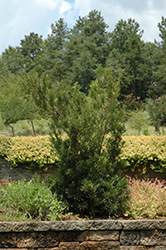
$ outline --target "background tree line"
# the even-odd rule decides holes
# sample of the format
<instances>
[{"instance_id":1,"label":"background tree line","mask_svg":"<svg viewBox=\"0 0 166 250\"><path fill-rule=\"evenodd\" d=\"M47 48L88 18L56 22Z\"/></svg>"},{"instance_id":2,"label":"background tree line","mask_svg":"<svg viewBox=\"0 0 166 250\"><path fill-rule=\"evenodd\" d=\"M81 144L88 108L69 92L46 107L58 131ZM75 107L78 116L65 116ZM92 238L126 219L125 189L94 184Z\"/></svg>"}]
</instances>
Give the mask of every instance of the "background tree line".
<instances>
[{"instance_id":1,"label":"background tree line","mask_svg":"<svg viewBox=\"0 0 166 250\"><path fill-rule=\"evenodd\" d=\"M32 86L35 82L45 94L45 87L49 92L49 87L51 83L57 84L58 83L69 82L73 84L78 81L81 91L87 94L90 86L91 82L97 78L97 73L96 69L99 64L104 68L112 68L112 74L115 79L120 75L120 91L119 100L124 101L126 96L132 94L136 101L138 96L143 103L149 98L153 100L166 95L166 75L165 71L166 63L166 18L162 17L161 21L158 25L161 42L144 42L142 39L143 31L138 23L133 19L123 20L119 20L112 32L108 32L108 24L105 23L100 11L94 10L84 17L79 17L74 26L70 29L67 23L61 18L53 24L51 24L51 33L45 40L38 34L33 32L26 36L20 42L19 47L13 47L9 46L2 54L0 58L0 108L6 125L12 124L21 119L28 119L32 121L35 117L41 117L47 115L38 108L35 103L40 102L39 98L34 98L35 93Z\"/></svg>"}]
</instances>

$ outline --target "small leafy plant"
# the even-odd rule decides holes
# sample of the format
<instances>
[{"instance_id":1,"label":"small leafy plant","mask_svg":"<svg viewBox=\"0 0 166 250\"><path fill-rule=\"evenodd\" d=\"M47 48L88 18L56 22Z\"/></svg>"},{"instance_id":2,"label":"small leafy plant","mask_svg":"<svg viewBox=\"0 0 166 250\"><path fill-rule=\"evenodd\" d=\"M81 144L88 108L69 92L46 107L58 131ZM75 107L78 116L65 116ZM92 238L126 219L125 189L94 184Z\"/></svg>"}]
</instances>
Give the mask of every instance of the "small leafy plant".
<instances>
[{"instance_id":1,"label":"small leafy plant","mask_svg":"<svg viewBox=\"0 0 166 250\"><path fill-rule=\"evenodd\" d=\"M13 180L1 180L0 184L0 195L1 193L0 201L0 205L3 210L7 213L12 214L12 216L21 217L25 219L48 220L53 219L51 220L56 220L61 219L61 215L64 209L61 204L57 199L56 194L52 194L52 193L48 186L43 182L40 179L37 175L33 175L35 176L28 182L23 179L20 181L16 182Z\"/></svg>"},{"instance_id":2,"label":"small leafy plant","mask_svg":"<svg viewBox=\"0 0 166 250\"><path fill-rule=\"evenodd\" d=\"M6 179L0 180L0 183L1 187L5 187L9 184L7 183L11 183L13 185L14 184L18 184L18 182L14 181L14 179L11 180L10 177L7 181Z\"/></svg>"},{"instance_id":3,"label":"small leafy plant","mask_svg":"<svg viewBox=\"0 0 166 250\"><path fill-rule=\"evenodd\" d=\"M161 181L157 179L153 180L138 180L130 178L129 179L129 188L131 192L130 197L129 205L129 209L126 213L125 215L130 218L137 219L145 218L149 218L153 219L161 217L166 217L166 182L165 180Z\"/></svg>"}]
</instances>

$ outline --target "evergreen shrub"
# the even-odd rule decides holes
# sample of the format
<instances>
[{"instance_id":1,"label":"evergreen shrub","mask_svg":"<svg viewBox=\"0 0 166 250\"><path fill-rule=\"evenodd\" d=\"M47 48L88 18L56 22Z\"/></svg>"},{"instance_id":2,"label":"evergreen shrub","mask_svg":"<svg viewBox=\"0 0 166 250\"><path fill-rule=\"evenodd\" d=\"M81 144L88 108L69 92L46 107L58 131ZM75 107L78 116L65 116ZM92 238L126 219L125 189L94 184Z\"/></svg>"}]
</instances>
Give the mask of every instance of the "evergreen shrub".
<instances>
[{"instance_id":1,"label":"evergreen shrub","mask_svg":"<svg viewBox=\"0 0 166 250\"><path fill-rule=\"evenodd\" d=\"M77 83L73 85L64 82L54 85L55 98L50 98L50 106L54 107L52 119L51 129L53 133L52 138L52 142L58 154L57 170L58 174L55 178L55 185L52 185L52 190L55 190L59 198L62 198L69 208L69 212L71 212L82 215L95 216L121 216L126 210L128 195L128 179L122 178L121 171L124 165L119 156L121 149L121 137L124 130L124 113L117 99L119 94L119 81L112 78L111 69L104 69L100 66L98 69L99 78L91 83L88 96L81 91Z\"/></svg>"}]
</instances>

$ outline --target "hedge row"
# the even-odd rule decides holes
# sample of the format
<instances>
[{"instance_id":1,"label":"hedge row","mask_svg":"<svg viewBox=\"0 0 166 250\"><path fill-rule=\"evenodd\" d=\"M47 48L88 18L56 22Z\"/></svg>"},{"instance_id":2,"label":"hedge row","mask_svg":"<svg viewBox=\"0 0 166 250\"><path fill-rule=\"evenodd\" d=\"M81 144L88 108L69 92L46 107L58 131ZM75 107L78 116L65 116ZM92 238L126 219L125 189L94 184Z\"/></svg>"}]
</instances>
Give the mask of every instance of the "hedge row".
<instances>
[{"instance_id":1,"label":"hedge row","mask_svg":"<svg viewBox=\"0 0 166 250\"><path fill-rule=\"evenodd\" d=\"M42 168L46 168L56 164L58 157L55 151L52 147L48 136L26 137L8 137L1 135L0 138L0 156L5 158L9 161L13 163L13 165L22 164L30 167L37 166ZM130 169L133 171L136 169L143 169L144 173L150 167L153 172L166 172L166 136L126 136L122 138L125 142L120 158L126 160L126 169Z\"/></svg>"},{"instance_id":2,"label":"hedge row","mask_svg":"<svg viewBox=\"0 0 166 250\"><path fill-rule=\"evenodd\" d=\"M149 169L150 168L152 172L158 172L162 173L166 172L166 136L127 136L123 138L125 142L122 152L121 156L121 160L122 159L126 160L127 166L127 168L132 170L132 171L140 169L141 171L143 168L143 173L146 173L147 169Z\"/></svg>"},{"instance_id":3,"label":"hedge row","mask_svg":"<svg viewBox=\"0 0 166 250\"><path fill-rule=\"evenodd\" d=\"M54 149L52 148L51 143L48 136L26 137L12 137L0 136L0 156L5 157L6 160L12 162L12 166L16 166L19 164L29 167L34 167L46 168L55 164L58 159L57 155Z\"/></svg>"}]
</instances>

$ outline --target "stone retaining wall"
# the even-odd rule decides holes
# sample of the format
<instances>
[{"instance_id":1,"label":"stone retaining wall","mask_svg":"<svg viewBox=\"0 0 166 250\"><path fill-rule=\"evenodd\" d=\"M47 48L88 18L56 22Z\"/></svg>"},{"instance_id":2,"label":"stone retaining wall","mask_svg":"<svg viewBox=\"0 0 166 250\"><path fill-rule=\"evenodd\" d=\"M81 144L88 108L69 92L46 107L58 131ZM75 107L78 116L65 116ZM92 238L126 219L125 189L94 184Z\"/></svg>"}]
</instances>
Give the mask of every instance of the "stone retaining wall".
<instances>
[{"instance_id":1,"label":"stone retaining wall","mask_svg":"<svg viewBox=\"0 0 166 250\"><path fill-rule=\"evenodd\" d=\"M45 179L46 175L56 174L56 168L51 168L46 171L43 171L45 170L39 168L31 169L25 168L24 166L20 166L14 167L11 168L11 163L5 160L4 158L0 157L0 179L2 179L6 178L6 179L10 178L15 180L16 181L20 180L23 176L28 182L30 180L35 173L36 172L40 175L42 179Z\"/></svg>"},{"instance_id":2,"label":"stone retaining wall","mask_svg":"<svg viewBox=\"0 0 166 250\"><path fill-rule=\"evenodd\" d=\"M0 179L4 179L4 178L8 179L9 178L13 179L17 181L21 179L21 176L25 178L28 182L31 179L35 172L36 172L40 175L42 179L45 179L46 175L52 175L52 174L56 175L57 171L56 170L56 166L49 168L46 172L45 170L40 168L32 169L25 168L24 166L11 167L11 163L5 160L4 158L0 157ZM139 171L131 172L133 171L129 170L123 174L125 175L139 179L153 179L157 178L161 180L165 179L166 181L166 173L152 173L149 168L149 172L148 170L147 173L143 174L143 171Z\"/></svg>"},{"instance_id":3,"label":"stone retaining wall","mask_svg":"<svg viewBox=\"0 0 166 250\"><path fill-rule=\"evenodd\" d=\"M166 250L166 220L92 220L86 221L69 221L47 222L0 222L0 249L7 249L11 250L18 249L35 249L40 250L44 249L51 250L87 250L85 249L94 250L94 249L101 250L109 250L107 249L116 250Z\"/></svg>"}]
</instances>

